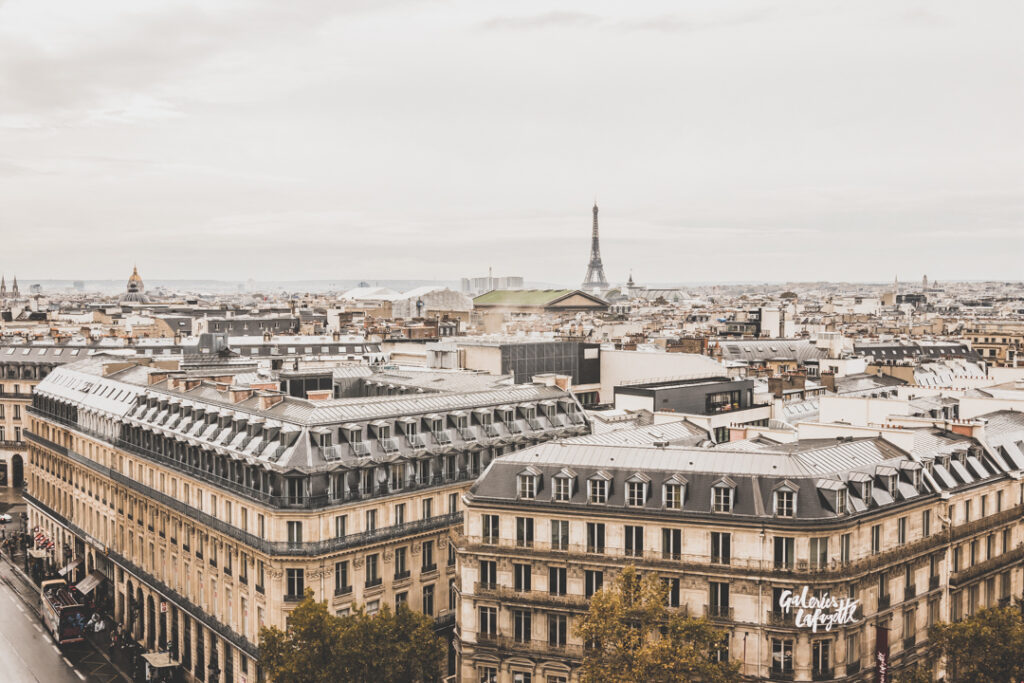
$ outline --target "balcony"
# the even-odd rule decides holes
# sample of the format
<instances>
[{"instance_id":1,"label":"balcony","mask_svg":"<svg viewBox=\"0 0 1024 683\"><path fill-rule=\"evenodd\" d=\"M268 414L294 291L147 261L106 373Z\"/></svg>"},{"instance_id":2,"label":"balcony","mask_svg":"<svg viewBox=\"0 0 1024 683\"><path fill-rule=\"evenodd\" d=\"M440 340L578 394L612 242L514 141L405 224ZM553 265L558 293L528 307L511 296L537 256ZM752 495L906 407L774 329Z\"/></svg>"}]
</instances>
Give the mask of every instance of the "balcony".
<instances>
[{"instance_id":1,"label":"balcony","mask_svg":"<svg viewBox=\"0 0 1024 683\"><path fill-rule=\"evenodd\" d=\"M283 601L291 603L301 602L304 596L302 595L291 595L287 594L283 596Z\"/></svg>"},{"instance_id":2,"label":"balcony","mask_svg":"<svg viewBox=\"0 0 1024 683\"><path fill-rule=\"evenodd\" d=\"M1024 557L1024 545L1023 545L968 568L961 570L950 575L949 582L951 586L957 586L981 576L989 572L1001 569L1007 565L1015 563Z\"/></svg>"},{"instance_id":3,"label":"balcony","mask_svg":"<svg viewBox=\"0 0 1024 683\"><path fill-rule=\"evenodd\" d=\"M916 635L911 635L903 638L903 649L906 650L912 649L916 643Z\"/></svg>"},{"instance_id":4,"label":"balcony","mask_svg":"<svg viewBox=\"0 0 1024 683\"><path fill-rule=\"evenodd\" d=\"M532 640L520 642L507 636L497 636L495 643L499 649L512 653L531 653L546 657L564 657L574 659L580 659L583 655L583 647L579 645L574 645L557 643L553 644L546 640Z\"/></svg>"},{"instance_id":5,"label":"balcony","mask_svg":"<svg viewBox=\"0 0 1024 683\"><path fill-rule=\"evenodd\" d=\"M887 594L878 596L878 601L877 610L879 611L887 609L891 606L891 594Z\"/></svg>"},{"instance_id":6,"label":"balcony","mask_svg":"<svg viewBox=\"0 0 1024 683\"><path fill-rule=\"evenodd\" d=\"M792 612L784 612L777 610L768 610L766 616L766 623L772 626L795 628L795 614Z\"/></svg>"},{"instance_id":7,"label":"balcony","mask_svg":"<svg viewBox=\"0 0 1024 683\"><path fill-rule=\"evenodd\" d=\"M474 595L494 598L505 603L579 610L586 609L588 601L583 595L557 595L544 591L518 591L507 587L478 582L474 584Z\"/></svg>"},{"instance_id":8,"label":"balcony","mask_svg":"<svg viewBox=\"0 0 1024 683\"><path fill-rule=\"evenodd\" d=\"M849 676L855 674L859 672L861 668L861 664L859 660L846 664L846 675Z\"/></svg>"},{"instance_id":9,"label":"balcony","mask_svg":"<svg viewBox=\"0 0 1024 683\"><path fill-rule=\"evenodd\" d=\"M786 671L773 669L770 673L770 681L795 681L795 674L792 670Z\"/></svg>"},{"instance_id":10,"label":"balcony","mask_svg":"<svg viewBox=\"0 0 1024 683\"><path fill-rule=\"evenodd\" d=\"M373 588L382 585L382 579L379 577L375 578L367 579L365 583L365 588Z\"/></svg>"},{"instance_id":11,"label":"balcony","mask_svg":"<svg viewBox=\"0 0 1024 683\"><path fill-rule=\"evenodd\" d=\"M397 581L403 580L408 578L411 576L411 572L408 570L401 571L396 571L394 575L394 580Z\"/></svg>"},{"instance_id":12,"label":"balcony","mask_svg":"<svg viewBox=\"0 0 1024 683\"><path fill-rule=\"evenodd\" d=\"M916 593L916 584L910 584L905 586L904 595L904 601L909 600L915 597Z\"/></svg>"},{"instance_id":13,"label":"balcony","mask_svg":"<svg viewBox=\"0 0 1024 683\"><path fill-rule=\"evenodd\" d=\"M707 618L715 620L733 620L734 614L734 609L732 606L724 605L705 605L704 613Z\"/></svg>"},{"instance_id":14,"label":"balcony","mask_svg":"<svg viewBox=\"0 0 1024 683\"><path fill-rule=\"evenodd\" d=\"M834 679L834 669L830 667L831 668L812 669L812 681L826 681Z\"/></svg>"},{"instance_id":15,"label":"balcony","mask_svg":"<svg viewBox=\"0 0 1024 683\"><path fill-rule=\"evenodd\" d=\"M938 588L940 583L940 577L938 575L929 577L929 590L934 590Z\"/></svg>"}]
</instances>

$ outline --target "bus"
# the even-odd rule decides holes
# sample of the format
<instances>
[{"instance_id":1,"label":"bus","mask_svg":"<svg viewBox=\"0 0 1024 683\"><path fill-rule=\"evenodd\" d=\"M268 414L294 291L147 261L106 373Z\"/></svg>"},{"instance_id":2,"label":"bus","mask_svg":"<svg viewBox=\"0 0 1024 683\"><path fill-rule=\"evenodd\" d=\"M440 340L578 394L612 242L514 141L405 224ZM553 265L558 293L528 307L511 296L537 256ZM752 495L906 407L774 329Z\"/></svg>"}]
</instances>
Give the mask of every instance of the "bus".
<instances>
[{"instance_id":1,"label":"bus","mask_svg":"<svg viewBox=\"0 0 1024 683\"><path fill-rule=\"evenodd\" d=\"M42 616L45 624L56 642L61 645L85 641L86 626L91 612L89 607L81 603L73 593L65 579L42 581L41 587Z\"/></svg>"}]
</instances>

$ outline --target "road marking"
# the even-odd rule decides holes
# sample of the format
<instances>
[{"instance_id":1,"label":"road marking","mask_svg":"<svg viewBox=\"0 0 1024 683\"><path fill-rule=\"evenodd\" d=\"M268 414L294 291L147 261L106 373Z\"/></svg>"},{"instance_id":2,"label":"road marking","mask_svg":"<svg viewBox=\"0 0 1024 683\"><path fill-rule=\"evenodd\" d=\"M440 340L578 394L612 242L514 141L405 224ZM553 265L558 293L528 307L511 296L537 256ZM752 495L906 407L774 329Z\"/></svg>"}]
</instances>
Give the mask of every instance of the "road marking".
<instances>
[{"instance_id":1,"label":"road marking","mask_svg":"<svg viewBox=\"0 0 1024 683\"><path fill-rule=\"evenodd\" d=\"M71 668L74 668L74 666L70 660L65 656L62 656L63 661Z\"/></svg>"},{"instance_id":2,"label":"road marking","mask_svg":"<svg viewBox=\"0 0 1024 683\"><path fill-rule=\"evenodd\" d=\"M34 628L40 633L43 633L43 631L41 627L37 624L33 623Z\"/></svg>"},{"instance_id":3,"label":"road marking","mask_svg":"<svg viewBox=\"0 0 1024 683\"><path fill-rule=\"evenodd\" d=\"M16 608L21 612L24 613L25 611L23 607L18 603L15 603Z\"/></svg>"},{"instance_id":4,"label":"road marking","mask_svg":"<svg viewBox=\"0 0 1024 683\"><path fill-rule=\"evenodd\" d=\"M59 656L61 653L60 649L55 644L51 643L51 646L55 652L57 652Z\"/></svg>"},{"instance_id":5,"label":"road marking","mask_svg":"<svg viewBox=\"0 0 1024 683\"><path fill-rule=\"evenodd\" d=\"M86 677L80 672L76 669L73 669L75 674L83 681L85 681Z\"/></svg>"}]
</instances>

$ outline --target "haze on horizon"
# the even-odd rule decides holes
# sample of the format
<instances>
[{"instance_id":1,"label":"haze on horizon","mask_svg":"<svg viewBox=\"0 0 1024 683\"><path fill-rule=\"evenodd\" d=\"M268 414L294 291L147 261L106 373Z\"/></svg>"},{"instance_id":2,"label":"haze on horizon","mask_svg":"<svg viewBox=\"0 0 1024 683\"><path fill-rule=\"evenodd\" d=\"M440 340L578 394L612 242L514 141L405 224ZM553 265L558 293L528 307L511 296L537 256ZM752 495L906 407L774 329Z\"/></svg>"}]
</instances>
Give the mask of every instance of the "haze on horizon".
<instances>
[{"instance_id":1,"label":"haze on horizon","mask_svg":"<svg viewBox=\"0 0 1024 683\"><path fill-rule=\"evenodd\" d=\"M602 255L609 280L622 283L632 271L637 282L891 280L1021 279L1024 240L1024 6L1019 3L761 1L484 3L455 0L242 1L0 0L0 272L20 279L126 279L134 262L146 280L189 279L245 280L436 279L515 274L533 281L579 283L587 266L592 198L601 206Z\"/></svg>"}]
</instances>

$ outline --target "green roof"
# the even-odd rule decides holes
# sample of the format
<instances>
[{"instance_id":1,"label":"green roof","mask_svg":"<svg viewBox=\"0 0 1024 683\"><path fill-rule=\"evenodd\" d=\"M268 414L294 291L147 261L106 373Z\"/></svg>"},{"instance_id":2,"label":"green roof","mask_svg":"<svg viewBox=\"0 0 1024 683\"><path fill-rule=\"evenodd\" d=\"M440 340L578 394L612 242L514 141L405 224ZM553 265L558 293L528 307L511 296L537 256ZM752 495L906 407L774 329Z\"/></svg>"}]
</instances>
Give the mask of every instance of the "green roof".
<instances>
[{"instance_id":1,"label":"green roof","mask_svg":"<svg viewBox=\"0 0 1024 683\"><path fill-rule=\"evenodd\" d=\"M474 298L474 305L495 305L532 306L545 305L552 301L573 293L577 290L569 289L548 289L546 290L494 290Z\"/></svg>"}]
</instances>

